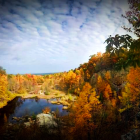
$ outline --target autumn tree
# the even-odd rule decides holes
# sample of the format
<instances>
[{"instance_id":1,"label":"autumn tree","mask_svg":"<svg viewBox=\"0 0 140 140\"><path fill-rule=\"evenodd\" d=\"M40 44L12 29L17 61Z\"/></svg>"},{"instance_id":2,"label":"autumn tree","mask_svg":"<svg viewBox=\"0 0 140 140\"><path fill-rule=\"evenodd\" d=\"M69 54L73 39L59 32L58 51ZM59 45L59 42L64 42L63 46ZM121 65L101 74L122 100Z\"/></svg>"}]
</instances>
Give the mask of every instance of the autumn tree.
<instances>
[{"instance_id":1,"label":"autumn tree","mask_svg":"<svg viewBox=\"0 0 140 140\"><path fill-rule=\"evenodd\" d=\"M97 86L96 84L98 94L100 97L100 99L103 103L103 100L109 100L109 99L112 95L111 96L112 92L111 88L109 84L110 83L106 83L108 82L104 80L101 76L102 75L98 75L97 82ZM105 77L110 78L108 76Z\"/></svg>"},{"instance_id":2,"label":"autumn tree","mask_svg":"<svg viewBox=\"0 0 140 140\"><path fill-rule=\"evenodd\" d=\"M2 69L4 68L0 66L0 74L5 75L6 75L6 70L4 69Z\"/></svg>"},{"instance_id":3,"label":"autumn tree","mask_svg":"<svg viewBox=\"0 0 140 140\"><path fill-rule=\"evenodd\" d=\"M7 96L7 92L6 94L7 90L7 84L8 84L7 80L7 76L3 74L0 74L0 103L1 101L2 103Z\"/></svg>"},{"instance_id":4,"label":"autumn tree","mask_svg":"<svg viewBox=\"0 0 140 140\"><path fill-rule=\"evenodd\" d=\"M140 93L140 67L133 68L133 66L130 70L128 75L127 76L127 82L128 82L126 86L127 89L126 92L131 95L129 95L130 97L130 101L133 102L137 101L138 98Z\"/></svg>"},{"instance_id":5,"label":"autumn tree","mask_svg":"<svg viewBox=\"0 0 140 140\"><path fill-rule=\"evenodd\" d=\"M80 90L81 86L82 86L84 81L83 82L83 77L82 75L84 74L82 70L77 70L79 69L75 70L75 72L72 70L71 70L68 72L63 73L61 79L59 83L61 87L61 89L62 89L68 92L78 94Z\"/></svg>"},{"instance_id":6,"label":"autumn tree","mask_svg":"<svg viewBox=\"0 0 140 140\"><path fill-rule=\"evenodd\" d=\"M73 124L74 126L70 129L72 134L74 137L75 138L90 139L91 135L91 132L97 127L93 120L92 115L93 111L94 113L100 110L101 106L101 105L97 97L96 98L96 93L94 89L92 89L91 85L89 83L85 83L84 87L83 88L82 92L80 92L80 95L77 101L74 105L72 109L73 110L71 115L72 115Z\"/></svg>"},{"instance_id":7,"label":"autumn tree","mask_svg":"<svg viewBox=\"0 0 140 140\"><path fill-rule=\"evenodd\" d=\"M134 34L136 34L139 38L140 36L140 1L138 0L128 0L129 8L130 8L129 11L127 11L125 15L122 15L123 17L127 19L132 26L132 29L131 27L127 27L123 26L123 28L129 32L134 32Z\"/></svg>"}]
</instances>

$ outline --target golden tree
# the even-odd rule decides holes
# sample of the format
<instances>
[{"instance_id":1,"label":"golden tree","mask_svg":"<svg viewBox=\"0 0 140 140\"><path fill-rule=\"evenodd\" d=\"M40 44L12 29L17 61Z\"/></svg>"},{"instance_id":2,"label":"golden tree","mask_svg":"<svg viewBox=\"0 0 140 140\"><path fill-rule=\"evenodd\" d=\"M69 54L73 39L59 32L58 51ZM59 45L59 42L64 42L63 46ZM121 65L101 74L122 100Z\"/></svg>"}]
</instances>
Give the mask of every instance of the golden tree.
<instances>
[{"instance_id":1,"label":"golden tree","mask_svg":"<svg viewBox=\"0 0 140 140\"><path fill-rule=\"evenodd\" d=\"M6 96L7 87L7 83L8 85L7 80L7 76L5 75L0 74L0 101L3 101L4 99L7 95Z\"/></svg>"},{"instance_id":2,"label":"golden tree","mask_svg":"<svg viewBox=\"0 0 140 140\"><path fill-rule=\"evenodd\" d=\"M74 105L72 109L73 111L72 115L72 119L74 123L74 126L70 129L75 138L78 137L85 138L90 137L91 132L96 128L96 126L93 121L92 116L93 110L94 112L94 113L100 109L101 107L101 105L98 99L97 99L95 90L92 90L92 88L90 84L86 82L83 88L82 92L80 92L80 95L77 101Z\"/></svg>"}]
</instances>

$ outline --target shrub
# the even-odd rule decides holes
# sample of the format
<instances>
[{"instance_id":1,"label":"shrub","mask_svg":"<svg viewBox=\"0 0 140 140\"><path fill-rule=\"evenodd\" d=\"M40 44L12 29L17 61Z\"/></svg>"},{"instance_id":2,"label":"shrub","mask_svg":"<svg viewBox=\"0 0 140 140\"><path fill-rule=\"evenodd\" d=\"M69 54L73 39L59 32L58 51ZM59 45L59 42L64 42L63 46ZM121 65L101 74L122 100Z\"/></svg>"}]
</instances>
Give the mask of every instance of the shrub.
<instances>
[{"instance_id":1,"label":"shrub","mask_svg":"<svg viewBox=\"0 0 140 140\"><path fill-rule=\"evenodd\" d=\"M44 94L46 95L50 95L50 92L45 91Z\"/></svg>"},{"instance_id":2,"label":"shrub","mask_svg":"<svg viewBox=\"0 0 140 140\"><path fill-rule=\"evenodd\" d=\"M36 120L36 116L33 112L32 117L33 118L31 119Z\"/></svg>"},{"instance_id":3,"label":"shrub","mask_svg":"<svg viewBox=\"0 0 140 140\"><path fill-rule=\"evenodd\" d=\"M41 111L46 114L50 112L50 108L48 107L45 108Z\"/></svg>"},{"instance_id":4,"label":"shrub","mask_svg":"<svg viewBox=\"0 0 140 140\"><path fill-rule=\"evenodd\" d=\"M68 98L71 102L73 99L72 95L70 94L69 93Z\"/></svg>"}]
</instances>

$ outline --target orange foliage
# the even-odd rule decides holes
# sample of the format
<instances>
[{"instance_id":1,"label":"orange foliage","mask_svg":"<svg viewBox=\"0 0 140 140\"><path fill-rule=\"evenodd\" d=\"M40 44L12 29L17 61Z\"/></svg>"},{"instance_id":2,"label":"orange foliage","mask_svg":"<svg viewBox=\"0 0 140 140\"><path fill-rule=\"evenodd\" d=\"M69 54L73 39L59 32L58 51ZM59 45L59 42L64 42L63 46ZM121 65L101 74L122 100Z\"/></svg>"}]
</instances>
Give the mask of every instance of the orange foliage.
<instances>
[{"instance_id":1,"label":"orange foliage","mask_svg":"<svg viewBox=\"0 0 140 140\"><path fill-rule=\"evenodd\" d=\"M79 89L80 89L82 84L83 84L84 81L82 80L84 80L82 74L83 76L83 71L81 70L76 70L75 72L71 70L70 71L66 73L66 72L62 74L61 79L59 83L61 87L61 89L67 90L69 92L78 94L79 93Z\"/></svg>"},{"instance_id":2,"label":"orange foliage","mask_svg":"<svg viewBox=\"0 0 140 140\"><path fill-rule=\"evenodd\" d=\"M50 112L50 108L48 107L45 108L45 110L44 108L42 112L46 114Z\"/></svg>"},{"instance_id":3,"label":"orange foliage","mask_svg":"<svg viewBox=\"0 0 140 140\"><path fill-rule=\"evenodd\" d=\"M98 93L99 96L102 92L104 99L110 99L108 98L112 96L112 91L110 85L106 82L108 81L103 80L99 74L97 81L97 85ZM106 78L108 78L109 80L110 76L109 73L106 73Z\"/></svg>"},{"instance_id":4,"label":"orange foliage","mask_svg":"<svg viewBox=\"0 0 140 140\"><path fill-rule=\"evenodd\" d=\"M4 118L3 118L5 123L7 123L8 120L6 114L4 112Z\"/></svg>"},{"instance_id":5,"label":"orange foliage","mask_svg":"<svg viewBox=\"0 0 140 140\"><path fill-rule=\"evenodd\" d=\"M130 101L135 101L137 98L140 92L140 67L135 67L137 68L131 68L128 75L127 76L127 82L128 82L126 86L126 91L129 92L131 97L130 96Z\"/></svg>"},{"instance_id":6,"label":"orange foliage","mask_svg":"<svg viewBox=\"0 0 140 140\"><path fill-rule=\"evenodd\" d=\"M89 133L96 128L96 124L95 126L93 119L92 121L92 112L94 109L94 112L99 111L100 107L101 109L100 103L96 96L95 90L92 90L90 85L89 83L85 83L84 87L83 88L82 92L80 92L80 95L76 103L74 104L73 109L74 116L72 116L72 119L74 119L74 127L72 127L71 131L73 135L80 135L83 137L81 138L86 137L87 137L88 132Z\"/></svg>"}]
</instances>

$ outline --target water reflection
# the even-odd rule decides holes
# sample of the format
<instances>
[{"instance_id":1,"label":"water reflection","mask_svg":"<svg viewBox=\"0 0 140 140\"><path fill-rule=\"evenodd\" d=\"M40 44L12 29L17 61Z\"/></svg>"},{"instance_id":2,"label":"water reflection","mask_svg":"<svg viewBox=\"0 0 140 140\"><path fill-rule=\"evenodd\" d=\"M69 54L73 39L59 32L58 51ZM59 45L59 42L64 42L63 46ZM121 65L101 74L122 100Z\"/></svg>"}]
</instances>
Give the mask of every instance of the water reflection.
<instances>
[{"instance_id":1,"label":"water reflection","mask_svg":"<svg viewBox=\"0 0 140 140\"><path fill-rule=\"evenodd\" d=\"M9 122L13 122L12 117L21 117L27 115L38 114L42 112L42 110L46 107L48 107L52 110L50 111L55 111L59 112L59 115L63 116L68 114L69 113L65 110L62 110L63 106L64 105L59 105L51 104L50 101L55 100L57 99L52 99L48 100L44 99L40 99L36 97L37 98L28 99L24 99L20 97L18 97L16 98L7 104L8 105L1 109L0 110L0 126L2 126L6 121Z\"/></svg>"}]
</instances>

